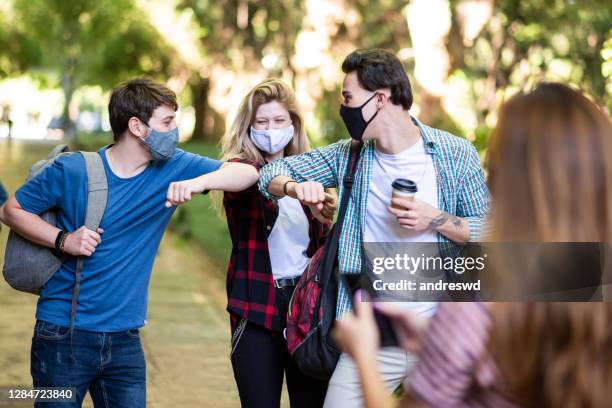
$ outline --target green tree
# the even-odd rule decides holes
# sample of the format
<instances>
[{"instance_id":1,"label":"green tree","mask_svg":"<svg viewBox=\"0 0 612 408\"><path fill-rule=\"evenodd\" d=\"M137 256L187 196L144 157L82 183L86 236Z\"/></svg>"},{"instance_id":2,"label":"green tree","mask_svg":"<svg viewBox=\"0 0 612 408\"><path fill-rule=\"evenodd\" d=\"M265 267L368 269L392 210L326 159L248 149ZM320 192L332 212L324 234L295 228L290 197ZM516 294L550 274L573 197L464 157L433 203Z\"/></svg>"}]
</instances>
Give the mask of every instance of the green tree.
<instances>
[{"instance_id":1,"label":"green tree","mask_svg":"<svg viewBox=\"0 0 612 408\"><path fill-rule=\"evenodd\" d=\"M203 56L202 64L209 68L213 66L221 66L225 69L237 72L252 72L262 69L261 60L267 54L274 53L277 57L277 62L266 69L269 75L279 76L284 70L288 70L291 76L296 76L291 64L296 37L300 29L303 15L301 0L222 0L218 1L204 0L181 0L176 7L179 12L190 10L199 30L195 33ZM196 115L193 135L193 139L217 141L220 133L224 127L222 118L213 110L208 101L208 95L210 88L210 68L193 72L189 81L189 86ZM215 129L208 129L206 125L208 116L214 117Z\"/></svg>"},{"instance_id":2,"label":"green tree","mask_svg":"<svg viewBox=\"0 0 612 408\"><path fill-rule=\"evenodd\" d=\"M540 81L557 81L570 84L580 88L588 94L600 105L612 110L612 101L609 96L609 82L604 69L604 56L605 44L612 34L612 3L598 0L541 0L526 2L515 1L495 2L488 19L475 36L467 41L462 33L474 14L457 12L470 0L455 1L451 2L453 14L453 26L450 30L448 48L452 63L450 77L466 82L466 105L470 105L478 124L477 128L466 131L480 150L485 150L490 132L497 119L497 111L500 104L515 92L527 91Z\"/></svg>"},{"instance_id":3,"label":"green tree","mask_svg":"<svg viewBox=\"0 0 612 408\"><path fill-rule=\"evenodd\" d=\"M165 76L169 65L168 49L157 33L131 1L119 0L85 0L75 1L53 0L15 0L13 7L15 16L14 27L19 42L25 43L35 48L29 54L20 68L39 68L51 72L57 76L65 97L62 118L63 128L67 137L74 137L75 128L69 114L70 103L75 90L82 85L95 84L108 88L120 81L135 75Z\"/></svg>"}]
</instances>

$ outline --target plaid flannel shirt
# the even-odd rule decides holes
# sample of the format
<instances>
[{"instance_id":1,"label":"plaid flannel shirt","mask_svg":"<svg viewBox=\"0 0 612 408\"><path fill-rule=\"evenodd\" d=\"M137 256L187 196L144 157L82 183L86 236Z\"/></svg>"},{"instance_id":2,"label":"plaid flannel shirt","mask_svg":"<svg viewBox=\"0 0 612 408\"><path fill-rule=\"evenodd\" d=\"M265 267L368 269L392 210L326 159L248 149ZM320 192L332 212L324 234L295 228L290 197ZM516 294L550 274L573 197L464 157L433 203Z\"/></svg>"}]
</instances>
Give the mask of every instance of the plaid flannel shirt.
<instances>
[{"instance_id":1,"label":"plaid flannel shirt","mask_svg":"<svg viewBox=\"0 0 612 408\"><path fill-rule=\"evenodd\" d=\"M272 330L279 331L283 329L285 318L279 315L276 305L275 289L267 241L279 213L279 209L276 201L264 198L259 192L256 184L250 188L241 192L225 192L223 202L229 231L232 241L232 248L227 271L227 291L228 301L227 310L232 313L232 328L236 323L233 318L237 316ZM311 258L318 248L324 244L328 228L315 219L307 206L302 206L308 221L310 242L306 253ZM259 164L247 160L235 159L237 161L250 164L259 169Z\"/></svg>"},{"instance_id":2,"label":"plaid flannel shirt","mask_svg":"<svg viewBox=\"0 0 612 408\"><path fill-rule=\"evenodd\" d=\"M468 140L425 125L416 119L411 118L419 130L424 143L426 153L432 155L436 174L438 195L438 206L441 210L466 219L470 227L470 241L479 241L485 232L485 218L489 208L490 197L477 151ZM263 167L260 172L259 188L263 195L271 199L279 199L267 191L269 184L274 177L281 175L287 176L298 182L315 181L323 184L325 188L337 187L341 198L343 189L342 181L348 167L351 140L348 139L299 155L278 160ZM355 176L355 182L347 208L346 216L339 243L338 263L340 273L359 273L361 269L362 238L364 233L367 201L374 157L374 140L369 140L364 142L361 152L361 158ZM337 302L336 314L338 318L351 309L348 292L340 280ZM458 253L458 246L441 234L437 234L441 253Z\"/></svg>"}]
</instances>

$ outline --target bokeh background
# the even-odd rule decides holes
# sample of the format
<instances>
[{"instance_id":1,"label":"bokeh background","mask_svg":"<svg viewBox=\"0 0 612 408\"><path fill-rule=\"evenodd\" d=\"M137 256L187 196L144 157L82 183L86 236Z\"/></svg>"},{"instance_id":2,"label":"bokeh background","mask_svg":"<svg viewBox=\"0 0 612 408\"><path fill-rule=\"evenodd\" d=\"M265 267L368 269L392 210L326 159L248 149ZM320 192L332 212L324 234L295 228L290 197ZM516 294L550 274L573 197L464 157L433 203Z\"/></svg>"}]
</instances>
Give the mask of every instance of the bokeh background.
<instances>
[{"instance_id":1,"label":"bokeh background","mask_svg":"<svg viewBox=\"0 0 612 408\"><path fill-rule=\"evenodd\" d=\"M612 4L605 0L545 0L517 1L469 0L358 1L330 0L216 0L5 0L0 7L0 99L3 120L12 119L14 137L36 139L69 136L108 130L106 107L108 92L117 83L137 75L149 75L169 84L181 96L183 136L216 143L241 96L254 84L268 76L281 77L294 86L306 115L309 134L318 145L346 136L337 116L342 59L355 48L382 47L393 51L402 60L414 84L416 99L414 113L425 121L476 141L482 149L500 103L512 94L547 78L580 86L601 105L611 109L612 73ZM0 135L6 138L7 128Z\"/></svg>"},{"instance_id":2,"label":"bokeh background","mask_svg":"<svg viewBox=\"0 0 612 408\"><path fill-rule=\"evenodd\" d=\"M426 123L469 139L477 146L486 167L486 146L500 104L515 93L529 89L542 80L560 81L578 87L609 113L612 106L612 2L603 0L382 0L378 1L308 0L5 0L0 3L0 180L12 194L23 181L30 165L49 151L54 144L69 143L74 149L94 149L111 142L107 105L111 87L132 77L146 75L168 84L180 98L179 122L182 148L217 158L218 142L244 94L259 81L270 76L282 78L294 87L306 119L307 133L316 147L348 136L338 115L342 77L341 61L356 48L382 47L393 51L404 64L413 85L415 102L412 113ZM153 275L149 321L143 337L149 361L150 405L238 406L237 395L227 357L229 336L225 312L224 271L230 248L226 226L206 196L178 209L160 250ZM0 387L29 383L29 342L36 298L12 291L3 281L0 286ZM0 238L0 257L7 234L5 227Z\"/></svg>"}]
</instances>

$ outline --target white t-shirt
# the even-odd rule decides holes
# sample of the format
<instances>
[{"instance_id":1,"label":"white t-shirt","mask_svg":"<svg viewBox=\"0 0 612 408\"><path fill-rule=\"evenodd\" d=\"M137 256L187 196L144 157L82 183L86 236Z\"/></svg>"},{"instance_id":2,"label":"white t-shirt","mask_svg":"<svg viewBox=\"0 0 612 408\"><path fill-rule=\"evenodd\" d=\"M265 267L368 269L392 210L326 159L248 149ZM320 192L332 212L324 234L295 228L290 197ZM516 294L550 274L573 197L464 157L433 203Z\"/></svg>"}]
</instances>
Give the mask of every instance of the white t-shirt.
<instances>
[{"instance_id":1,"label":"white t-shirt","mask_svg":"<svg viewBox=\"0 0 612 408\"><path fill-rule=\"evenodd\" d=\"M302 274L308 264L310 259L306 254L310 241L308 220L301 205L298 200L285 196L278 201L279 211L278 217L268 238L268 245L273 275L274 279L286 278L298 276Z\"/></svg>"},{"instance_id":2,"label":"white t-shirt","mask_svg":"<svg viewBox=\"0 0 612 408\"><path fill-rule=\"evenodd\" d=\"M437 242L437 232L430 230L422 232L416 232L405 229L399 225L395 216L388 211L388 207L391 203L392 191L391 183L397 178L409 179L417 183L417 189L416 198L438 208L438 195L435 168L431 156L425 152L422 138L417 143L400 153L393 155L382 153L375 149L372 172L367 201L364 242Z\"/></svg>"},{"instance_id":3,"label":"white t-shirt","mask_svg":"<svg viewBox=\"0 0 612 408\"><path fill-rule=\"evenodd\" d=\"M375 242L379 243L392 242L438 242L437 232L433 230L418 232L407 230L399 225L395 216L388 211L392 195L392 182L397 178L402 178L414 181L417 185L416 198L438 208L438 195L436 174L434 164L431 156L425 152L423 140L419 138L418 142L400 153L393 155L382 153L375 149L371 178L367 201L364 242ZM435 313L437 302L406 302L407 306L423 314L430 315Z\"/></svg>"}]
</instances>

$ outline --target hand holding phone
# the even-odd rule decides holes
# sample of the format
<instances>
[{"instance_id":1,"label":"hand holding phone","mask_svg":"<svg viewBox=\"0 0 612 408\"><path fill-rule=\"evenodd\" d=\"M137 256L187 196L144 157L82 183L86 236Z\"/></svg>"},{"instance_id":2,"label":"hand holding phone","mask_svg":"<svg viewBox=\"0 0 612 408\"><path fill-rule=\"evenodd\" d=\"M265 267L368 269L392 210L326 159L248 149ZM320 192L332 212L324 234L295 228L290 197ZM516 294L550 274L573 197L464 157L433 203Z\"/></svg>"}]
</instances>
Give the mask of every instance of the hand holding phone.
<instances>
[{"instance_id":1,"label":"hand holding phone","mask_svg":"<svg viewBox=\"0 0 612 408\"><path fill-rule=\"evenodd\" d=\"M374 312L385 317L391 322L400 347L409 352L415 354L419 353L422 347L426 331L429 323L429 319L407 308L396 305L391 302L374 302Z\"/></svg>"},{"instance_id":2,"label":"hand holding phone","mask_svg":"<svg viewBox=\"0 0 612 408\"><path fill-rule=\"evenodd\" d=\"M390 319L375 308L373 308L374 318L380 334L380 347L398 347L400 344L394 328L394 324ZM342 276L350 294L351 302L353 306L353 310L358 310L354 306L354 302L359 301L366 301L371 302L370 298L364 300L363 297L368 297L367 293L363 291L357 292L361 287L361 274L343 274Z\"/></svg>"}]
</instances>

